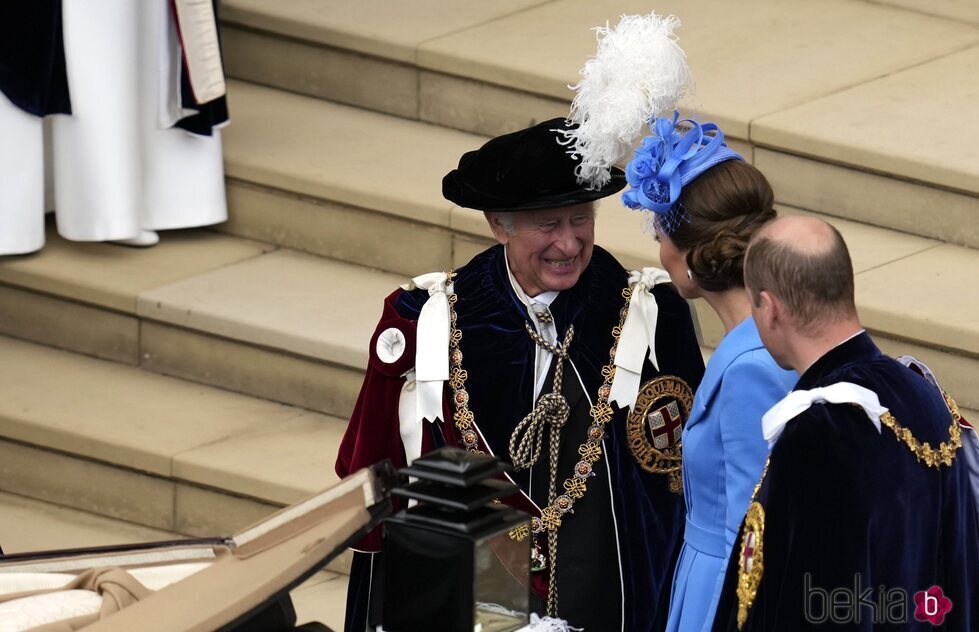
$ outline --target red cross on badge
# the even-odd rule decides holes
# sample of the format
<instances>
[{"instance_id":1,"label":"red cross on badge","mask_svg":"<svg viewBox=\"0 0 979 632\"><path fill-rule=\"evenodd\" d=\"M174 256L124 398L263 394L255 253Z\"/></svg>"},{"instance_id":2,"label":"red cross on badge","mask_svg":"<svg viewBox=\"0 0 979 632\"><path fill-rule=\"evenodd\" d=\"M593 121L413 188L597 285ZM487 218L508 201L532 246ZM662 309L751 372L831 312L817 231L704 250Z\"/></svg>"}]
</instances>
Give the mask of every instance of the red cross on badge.
<instances>
[{"instance_id":1,"label":"red cross on badge","mask_svg":"<svg viewBox=\"0 0 979 632\"><path fill-rule=\"evenodd\" d=\"M673 401L647 414L647 421L653 440L654 447L661 450L667 449L680 442L682 434L682 420L677 402Z\"/></svg>"},{"instance_id":2,"label":"red cross on badge","mask_svg":"<svg viewBox=\"0 0 979 632\"><path fill-rule=\"evenodd\" d=\"M750 531L745 534L744 550L742 556L741 572L747 574L752 570L753 564L753 559L755 551L756 535L754 531Z\"/></svg>"}]
</instances>

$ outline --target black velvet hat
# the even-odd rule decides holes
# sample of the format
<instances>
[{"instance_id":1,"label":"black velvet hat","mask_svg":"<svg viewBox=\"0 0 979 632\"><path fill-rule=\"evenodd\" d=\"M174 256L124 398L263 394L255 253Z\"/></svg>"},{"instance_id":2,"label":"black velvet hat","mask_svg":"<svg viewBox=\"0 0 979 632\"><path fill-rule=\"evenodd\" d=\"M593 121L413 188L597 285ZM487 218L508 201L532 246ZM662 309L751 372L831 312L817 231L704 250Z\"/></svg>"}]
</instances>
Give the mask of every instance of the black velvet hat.
<instances>
[{"instance_id":1,"label":"black velvet hat","mask_svg":"<svg viewBox=\"0 0 979 632\"><path fill-rule=\"evenodd\" d=\"M442 186L444 197L460 206L483 211L508 212L569 206L596 200L620 191L626 184L624 173L613 166L610 181L600 189L590 190L576 181L575 170L581 160L569 154L568 147L560 143L565 137L555 130L567 130L575 128L562 118L555 118L525 129L491 139L477 150L468 152L461 157L458 167L443 178Z\"/></svg>"}]
</instances>

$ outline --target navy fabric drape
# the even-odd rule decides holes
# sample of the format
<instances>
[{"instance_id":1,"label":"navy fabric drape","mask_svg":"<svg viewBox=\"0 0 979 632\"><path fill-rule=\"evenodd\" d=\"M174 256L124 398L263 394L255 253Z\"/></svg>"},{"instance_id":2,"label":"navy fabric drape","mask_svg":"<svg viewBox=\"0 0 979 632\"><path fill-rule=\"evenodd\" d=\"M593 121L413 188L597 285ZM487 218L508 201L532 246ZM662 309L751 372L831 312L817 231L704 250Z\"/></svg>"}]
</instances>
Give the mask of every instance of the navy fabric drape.
<instances>
[{"instance_id":1,"label":"navy fabric drape","mask_svg":"<svg viewBox=\"0 0 979 632\"><path fill-rule=\"evenodd\" d=\"M979 630L979 541L976 514L961 462L937 470L918 462L906 444L885 426L879 433L860 408L848 405L817 404L788 423L772 451L769 470L757 497L765 512L762 550L764 571L756 598L743 629L747 632L794 630L932 630L931 623L915 620L914 594L938 585L953 604L940 629L961 632ZM918 375L881 353L865 332L827 353L802 376L795 389L803 390L848 381L874 391L898 421L920 441L935 447L949 440L950 414L938 390ZM740 536L729 564L713 630L737 631L737 588L741 541ZM833 590L840 603L855 594L853 606L833 607Z\"/></svg>"},{"instance_id":2,"label":"navy fabric drape","mask_svg":"<svg viewBox=\"0 0 979 632\"><path fill-rule=\"evenodd\" d=\"M26 112L38 116L61 113L70 114L71 108L65 63L65 57L62 27L62 0L4 0L0 5L0 91L15 105Z\"/></svg>"}]
</instances>

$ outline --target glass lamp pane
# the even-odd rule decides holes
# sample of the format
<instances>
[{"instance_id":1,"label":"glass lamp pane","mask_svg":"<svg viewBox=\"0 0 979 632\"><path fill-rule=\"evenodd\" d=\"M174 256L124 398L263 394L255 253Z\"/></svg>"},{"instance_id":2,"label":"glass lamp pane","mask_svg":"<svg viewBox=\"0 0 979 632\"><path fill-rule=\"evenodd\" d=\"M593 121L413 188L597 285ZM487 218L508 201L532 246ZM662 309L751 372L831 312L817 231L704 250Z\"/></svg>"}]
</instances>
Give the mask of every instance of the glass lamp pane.
<instances>
[{"instance_id":1,"label":"glass lamp pane","mask_svg":"<svg viewBox=\"0 0 979 632\"><path fill-rule=\"evenodd\" d=\"M474 632L510 632L526 626L529 620L529 587L530 537L519 543L508 536L509 529L477 542L474 552L474 596L475 600Z\"/></svg>"}]
</instances>

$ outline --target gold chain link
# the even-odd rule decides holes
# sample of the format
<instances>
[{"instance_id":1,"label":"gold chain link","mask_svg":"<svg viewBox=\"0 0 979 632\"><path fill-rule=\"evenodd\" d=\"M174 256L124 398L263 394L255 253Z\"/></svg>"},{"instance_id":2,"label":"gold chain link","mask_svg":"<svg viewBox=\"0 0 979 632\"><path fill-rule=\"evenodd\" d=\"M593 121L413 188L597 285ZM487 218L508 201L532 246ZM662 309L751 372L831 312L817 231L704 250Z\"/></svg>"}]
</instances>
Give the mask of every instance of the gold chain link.
<instances>
[{"instance_id":1,"label":"gold chain link","mask_svg":"<svg viewBox=\"0 0 979 632\"><path fill-rule=\"evenodd\" d=\"M514 540L518 542L546 531L549 556L549 582L547 613L557 617L556 567L557 563L557 531L564 515L571 510L574 503L582 498L587 490L586 480L593 475L593 466L600 459L602 452L601 444L605 435L604 426L612 420L614 412L608 400L615 371L614 358L627 314L633 288L625 288L622 292L625 304L621 310L619 323L612 329L613 343L609 353L609 363L602 368L603 384L598 388L597 401L589 410L594 423L588 428L586 441L580 445L578 451L582 458L573 468L573 475L563 482L564 494L556 496L558 448L558 430L552 429L550 448L550 472L548 505L542 509L540 518L532 517L530 529L518 528L507 533ZM474 427L475 418L468 406L469 398L465 385L468 374L462 367L463 355L460 347L462 332L458 328L455 307L458 297L453 290L448 297L451 327L449 344L450 368L450 385L453 389L454 419L463 446L472 453L483 454L479 447L479 436ZM535 343L544 347L562 359L567 357L567 342L559 348L549 344L532 329L528 331ZM555 381L559 380L563 362L559 362L555 369ZM448 274L450 279L456 276L451 270Z\"/></svg>"},{"instance_id":2,"label":"gold chain link","mask_svg":"<svg viewBox=\"0 0 979 632\"><path fill-rule=\"evenodd\" d=\"M583 497L587 489L586 480L591 476L593 464L598 461L602 452L601 443L604 437L604 426L614 417L614 411L608 401L615 372L614 359L633 290L627 287L622 290L624 305L620 312L620 322L612 329L613 343L609 353L609 363L602 368L603 384L598 388L597 401L589 410L594 423L589 427L587 440L579 446L579 454L587 449L589 458L584 458L575 465L574 474L562 483L567 494L559 496L542 511L542 515L550 508L549 516L561 516L569 511L575 501ZM461 444L471 452L481 454L478 435L473 426L475 422L474 415L468 406L469 398L465 385L467 374L462 367L463 357L460 347L462 332L458 329L455 308L458 298L454 291L448 295L451 327L450 340L450 384L453 388L454 418L456 427L459 431ZM532 532L536 534L557 529L561 525L560 519L548 521L547 525L535 517L532 521ZM527 536L522 531L511 535L518 542ZM449 271L448 276L453 279L456 273Z\"/></svg>"},{"instance_id":3,"label":"gold chain link","mask_svg":"<svg viewBox=\"0 0 979 632\"><path fill-rule=\"evenodd\" d=\"M892 431L897 439L905 444L916 458L918 462L923 462L926 466L938 469L942 465L951 466L955 459L957 450L962 447L960 422L961 418L957 405L951 397L943 390L942 395L951 414L952 420L949 430L950 441L939 443L938 449L932 448L928 442L920 443L907 428L903 427L893 416L889 411L880 416L881 423Z\"/></svg>"}]
</instances>

